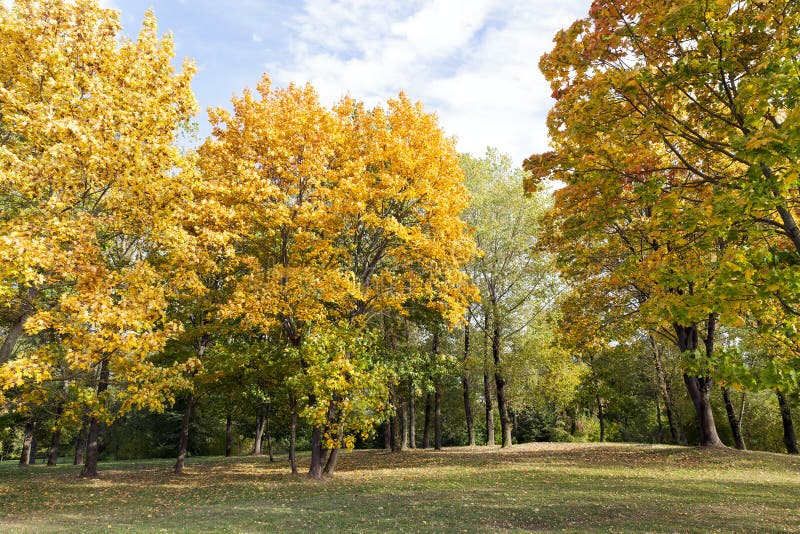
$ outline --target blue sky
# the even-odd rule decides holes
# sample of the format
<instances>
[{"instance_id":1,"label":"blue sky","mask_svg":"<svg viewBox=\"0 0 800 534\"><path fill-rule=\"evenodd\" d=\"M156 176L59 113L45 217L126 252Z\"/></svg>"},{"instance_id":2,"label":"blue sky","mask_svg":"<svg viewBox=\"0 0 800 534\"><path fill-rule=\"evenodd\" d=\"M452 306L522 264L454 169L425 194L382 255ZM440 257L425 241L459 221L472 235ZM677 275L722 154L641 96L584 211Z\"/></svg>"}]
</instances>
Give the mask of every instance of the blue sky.
<instances>
[{"instance_id":1,"label":"blue sky","mask_svg":"<svg viewBox=\"0 0 800 534\"><path fill-rule=\"evenodd\" d=\"M234 0L223 2L208 0L108 0L103 3L120 10L125 33L135 37L146 9L153 7L161 30L174 33L178 57L194 58L199 70L192 85L203 110L198 118L203 136L208 133L205 109L209 106L227 106L232 94L240 94L244 87L253 87L266 71L275 84L312 82L326 105L347 94L375 106L403 90L438 115L447 134L457 136L459 150L480 154L490 145L512 155L517 165L529 154L547 149L545 117L551 104L549 88L537 69L538 58L551 47L555 32L587 14L591 0L438 0L397 2L373 0Z\"/></svg>"}]
</instances>

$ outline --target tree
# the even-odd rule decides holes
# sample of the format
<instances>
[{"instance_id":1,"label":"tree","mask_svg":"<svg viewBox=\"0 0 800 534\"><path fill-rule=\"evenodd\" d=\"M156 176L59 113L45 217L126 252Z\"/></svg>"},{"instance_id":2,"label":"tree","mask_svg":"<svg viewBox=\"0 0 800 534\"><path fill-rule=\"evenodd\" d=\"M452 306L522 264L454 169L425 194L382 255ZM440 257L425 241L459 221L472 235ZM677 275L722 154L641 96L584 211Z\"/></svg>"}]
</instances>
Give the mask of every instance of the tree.
<instances>
[{"instance_id":1,"label":"tree","mask_svg":"<svg viewBox=\"0 0 800 534\"><path fill-rule=\"evenodd\" d=\"M4 392L13 391L23 403L43 392L41 384L56 377L55 368L65 368L76 401L65 405L62 417L69 421L88 416L89 445L83 476L95 476L100 425L136 406L159 410L172 401L172 391L181 384L186 366L159 368L150 359L180 327L164 319L167 299L186 239L176 217L188 198L181 171L187 165L175 142L179 129L188 122L196 107L189 85L194 69L188 62L178 74L171 65L175 50L170 37L159 39L154 16L147 14L137 40L119 39L119 14L88 0L73 2L47 1L17 1L9 8L0 6L0 72L5 81L0 96L2 135L0 196L4 207L0 221L0 254L7 259L0 268L0 296L17 313L3 344L3 355L15 355L0 366L0 383ZM57 340L22 352L12 350L21 333L18 324L30 336L46 333ZM48 306L36 306L46 297Z\"/></svg>"},{"instance_id":2,"label":"tree","mask_svg":"<svg viewBox=\"0 0 800 534\"><path fill-rule=\"evenodd\" d=\"M368 335L370 320L382 312L401 312L412 302L436 310L450 323L457 323L472 292L466 276L459 269L474 253L474 245L457 215L468 203L452 141L444 137L434 117L403 96L369 112L360 104L346 98L331 110L323 108L311 86L273 89L266 75L258 86L258 98L250 91L233 100L233 113L218 109L210 113L215 135L200 149L202 173L217 193L213 201L226 209L243 275L237 280L224 314L268 336L278 331L287 356L296 360L298 376L315 379L305 382L307 401L303 413L313 424L311 477L322 477L324 444L331 449L330 472L343 438L338 437L344 411L336 407L347 402L346 389L322 387L320 369L333 372L330 362L339 362L343 380L354 379L329 339L336 330L352 336ZM322 393L334 395L333 399L319 398Z\"/></svg>"},{"instance_id":3,"label":"tree","mask_svg":"<svg viewBox=\"0 0 800 534\"><path fill-rule=\"evenodd\" d=\"M511 445L511 423L507 385L511 371L504 363L505 356L514 340L528 329L533 322L542 320L546 311L552 307L557 290L555 277L547 256L536 251L540 218L548 203L544 195L523 196L523 172L511 168L510 158L490 149L484 158L479 159L468 155L462 156L461 163L467 177L467 185L474 197L473 202L463 217L474 229L476 242L483 253L467 268L481 293L481 303L472 314L476 328L481 330L490 348L491 360L486 369L491 369L494 379L500 416L503 448ZM489 388L485 387L485 397L488 411L491 402ZM487 419L487 429L493 424Z\"/></svg>"}]
</instances>

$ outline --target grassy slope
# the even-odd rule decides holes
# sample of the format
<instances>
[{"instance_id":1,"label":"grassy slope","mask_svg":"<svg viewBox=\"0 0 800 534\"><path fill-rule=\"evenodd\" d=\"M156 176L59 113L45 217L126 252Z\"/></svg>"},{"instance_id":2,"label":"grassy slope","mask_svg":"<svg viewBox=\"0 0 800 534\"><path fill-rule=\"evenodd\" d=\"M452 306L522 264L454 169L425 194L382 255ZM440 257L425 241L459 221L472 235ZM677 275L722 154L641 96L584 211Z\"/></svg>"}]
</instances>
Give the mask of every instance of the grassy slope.
<instances>
[{"instance_id":1,"label":"grassy slope","mask_svg":"<svg viewBox=\"0 0 800 534\"><path fill-rule=\"evenodd\" d=\"M49 468L37 465L24 470L8 463L0 465L0 532L212 531L216 532L413 531L465 532L510 530L691 531L800 531L800 458L766 453L745 453L729 450L710 451L662 446L577 444L528 444L514 447L511 451L459 448L438 452L417 451L394 454L378 451L356 451L341 456L339 473L332 479L317 483L287 474L285 462L270 464L263 458L190 458L185 476L172 475L170 461L101 463L102 474L97 481L80 481L73 466Z\"/></svg>"}]
</instances>

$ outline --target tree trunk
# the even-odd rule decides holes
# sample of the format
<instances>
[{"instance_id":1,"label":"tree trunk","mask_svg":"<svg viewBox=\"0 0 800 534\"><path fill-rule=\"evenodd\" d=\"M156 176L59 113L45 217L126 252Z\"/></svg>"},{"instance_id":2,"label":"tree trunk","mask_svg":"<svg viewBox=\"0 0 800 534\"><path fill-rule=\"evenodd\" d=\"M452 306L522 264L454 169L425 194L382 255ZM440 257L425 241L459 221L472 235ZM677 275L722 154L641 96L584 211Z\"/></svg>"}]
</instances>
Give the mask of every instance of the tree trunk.
<instances>
[{"instance_id":1,"label":"tree trunk","mask_svg":"<svg viewBox=\"0 0 800 534\"><path fill-rule=\"evenodd\" d=\"M48 450L48 457L47 466L56 466L59 452L61 430L57 420L51 436L51 444ZM63 410L62 406L58 406L57 415L60 416Z\"/></svg>"},{"instance_id":2,"label":"tree trunk","mask_svg":"<svg viewBox=\"0 0 800 534\"><path fill-rule=\"evenodd\" d=\"M501 342L499 325L495 321L492 339L492 352L495 369L495 378L498 406L500 417L502 437L502 447L510 447L512 444L511 425L506 394L506 384L500 369L501 359L500 355L501 351L500 341Z\"/></svg>"},{"instance_id":3,"label":"tree trunk","mask_svg":"<svg viewBox=\"0 0 800 534\"><path fill-rule=\"evenodd\" d=\"M432 396L429 392L426 396L425 414L422 443L422 448L425 449L429 448L430 444L430 428L432 420L433 402Z\"/></svg>"},{"instance_id":4,"label":"tree trunk","mask_svg":"<svg viewBox=\"0 0 800 534\"><path fill-rule=\"evenodd\" d=\"M598 394L596 397L597 407L597 413L599 422L600 432L600 442L605 442L605 422L603 409L602 404L602 399Z\"/></svg>"},{"instance_id":5,"label":"tree trunk","mask_svg":"<svg viewBox=\"0 0 800 534\"><path fill-rule=\"evenodd\" d=\"M715 424L711 405L710 394L714 379L691 376L684 372L683 378L696 412L700 433L700 447L725 447L718 435ZM675 324L674 328L677 336L679 348L683 354L688 351L693 352L697 349L699 341L697 325L685 326ZM705 341L707 354L713 354L713 343L716 320L716 314L709 314L708 333Z\"/></svg>"},{"instance_id":6,"label":"tree trunk","mask_svg":"<svg viewBox=\"0 0 800 534\"><path fill-rule=\"evenodd\" d=\"M407 405L402 398L398 400L400 407L400 412L401 434L400 449L405 450L409 448L409 422L408 418Z\"/></svg>"},{"instance_id":7,"label":"tree trunk","mask_svg":"<svg viewBox=\"0 0 800 534\"><path fill-rule=\"evenodd\" d=\"M474 420L471 407L469 377L465 375L462 378L463 395L464 399L465 415L468 437L468 445L472 447L476 445L475 435Z\"/></svg>"},{"instance_id":8,"label":"tree trunk","mask_svg":"<svg viewBox=\"0 0 800 534\"><path fill-rule=\"evenodd\" d=\"M232 452L232 417L230 413L226 417L225 450L225 457L230 457Z\"/></svg>"},{"instance_id":9,"label":"tree trunk","mask_svg":"<svg viewBox=\"0 0 800 534\"><path fill-rule=\"evenodd\" d=\"M182 420L180 433L178 454L174 467L174 471L177 475L182 473L185 465L185 459L188 447L189 429L190 418L194 400L193 393L190 393L187 398Z\"/></svg>"},{"instance_id":10,"label":"tree trunk","mask_svg":"<svg viewBox=\"0 0 800 534\"><path fill-rule=\"evenodd\" d=\"M270 413L269 406L267 406L265 416L265 421L267 440L267 445L269 460L270 462L274 462L272 447L271 439L270 418Z\"/></svg>"},{"instance_id":11,"label":"tree trunk","mask_svg":"<svg viewBox=\"0 0 800 534\"><path fill-rule=\"evenodd\" d=\"M290 424L290 439L289 458L291 470L292 474L298 474L296 459L296 434L297 422L298 416L296 411L293 406L292 409Z\"/></svg>"},{"instance_id":12,"label":"tree trunk","mask_svg":"<svg viewBox=\"0 0 800 534\"><path fill-rule=\"evenodd\" d=\"M741 420L737 418L729 393L728 387L721 387L724 402L726 409L727 416L734 440L736 449L741 450L746 450L745 442L742 435Z\"/></svg>"},{"instance_id":13,"label":"tree trunk","mask_svg":"<svg viewBox=\"0 0 800 534\"><path fill-rule=\"evenodd\" d=\"M486 433L486 445L491 446L495 445L493 407L490 376L487 369L484 372L484 387L485 409Z\"/></svg>"},{"instance_id":14,"label":"tree trunk","mask_svg":"<svg viewBox=\"0 0 800 534\"><path fill-rule=\"evenodd\" d=\"M434 397L434 449L438 451L442 450L442 443L441 398L442 393L441 386L436 386Z\"/></svg>"},{"instance_id":15,"label":"tree trunk","mask_svg":"<svg viewBox=\"0 0 800 534\"><path fill-rule=\"evenodd\" d=\"M322 476L323 464L324 459L323 457L322 434L321 430L318 426L314 426L312 430L311 449L311 462L308 476L315 480L321 480Z\"/></svg>"},{"instance_id":16,"label":"tree trunk","mask_svg":"<svg viewBox=\"0 0 800 534\"><path fill-rule=\"evenodd\" d=\"M38 294L38 289L34 287L30 287L26 292L26 296L20 307L19 314L17 318L13 321L5 338L0 348L0 364L4 363L10 359L12 355L17 342L24 331L24 325L28 317L31 313L33 309L33 301Z\"/></svg>"},{"instance_id":17,"label":"tree trunk","mask_svg":"<svg viewBox=\"0 0 800 534\"><path fill-rule=\"evenodd\" d=\"M337 446L333 449L331 451L324 468L323 473L330 476L334 474L337 463L342 441L343 437L344 424L342 422L338 428L337 437Z\"/></svg>"},{"instance_id":18,"label":"tree trunk","mask_svg":"<svg viewBox=\"0 0 800 534\"><path fill-rule=\"evenodd\" d=\"M85 462L81 472L81 477L97 477L97 466L99 451L100 422L96 417L92 416L89 421L86 453ZM103 359L101 363L97 392L98 397L108 389L109 374L108 359Z\"/></svg>"},{"instance_id":19,"label":"tree trunk","mask_svg":"<svg viewBox=\"0 0 800 534\"><path fill-rule=\"evenodd\" d=\"M660 400L657 396L656 401L657 422L658 434L658 443L663 445L664 441L664 429L662 421L661 409L660 404Z\"/></svg>"},{"instance_id":20,"label":"tree trunk","mask_svg":"<svg viewBox=\"0 0 800 534\"><path fill-rule=\"evenodd\" d=\"M384 449L390 451L392 447L392 440L390 419L388 415L387 418L383 421L382 425L382 431L384 443Z\"/></svg>"},{"instance_id":21,"label":"tree trunk","mask_svg":"<svg viewBox=\"0 0 800 534\"><path fill-rule=\"evenodd\" d=\"M679 414L674 407L674 397L669 377L663 365L661 357L661 352L653 336L648 336L653 350L656 371L659 384L665 403L665 409L673 442L685 446L687 442Z\"/></svg>"},{"instance_id":22,"label":"tree trunk","mask_svg":"<svg viewBox=\"0 0 800 534\"><path fill-rule=\"evenodd\" d=\"M34 465L36 462L36 456L38 448L38 442L35 436L32 439L31 444L29 461L30 465Z\"/></svg>"},{"instance_id":23,"label":"tree trunk","mask_svg":"<svg viewBox=\"0 0 800 534\"><path fill-rule=\"evenodd\" d=\"M30 419L26 421L24 429L23 442L22 450L19 463L20 466L26 466L30 465L30 461L32 446L34 427L34 422Z\"/></svg>"},{"instance_id":24,"label":"tree trunk","mask_svg":"<svg viewBox=\"0 0 800 534\"><path fill-rule=\"evenodd\" d=\"M415 408L415 393L413 383L410 387L408 400L409 426L409 446L412 450L416 448L416 431L415 427L416 423Z\"/></svg>"},{"instance_id":25,"label":"tree trunk","mask_svg":"<svg viewBox=\"0 0 800 534\"><path fill-rule=\"evenodd\" d=\"M262 412L257 415L257 422L255 434L255 438L252 453L254 455L262 455L262 442L264 430L265 417Z\"/></svg>"},{"instance_id":26,"label":"tree trunk","mask_svg":"<svg viewBox=\"0 0 800 534\"><path fill-rule=\"evenodd\" d=\"M468 446L475 446L475 438L474 421L472 411L470 395L470 384L468 371L465 369L462 379L463 396L464 400L465 416L468 438ZM468 323L464 330L464 364L466 368L469 355L470 343L470 329Z\"/></svg>"},{"instance_id":27,"label":"tree trunk","mask_svg":"<svg viewBox=\"0 0 800 534\"><path fill-rule=\"evenodd\" d=\"M778 398L783 428L783 440L788 454L799 454L797 439L793 423L790 405L785 396L780 391L776 391Z\"/></svg>"},{"instance_id":28,"label":"tree trunk","mask_svg":"<svg viewBox=\"0 0 800 534\"><path fill-rule=\"evenodd\" d=\"M86 422L84 422L81 427L78 436L76 437L75 452L73 465L79 465L83 464L84 460L84 454L86 450L87 444L87 438L88 430Z\"/></svg>"}]
</instances>

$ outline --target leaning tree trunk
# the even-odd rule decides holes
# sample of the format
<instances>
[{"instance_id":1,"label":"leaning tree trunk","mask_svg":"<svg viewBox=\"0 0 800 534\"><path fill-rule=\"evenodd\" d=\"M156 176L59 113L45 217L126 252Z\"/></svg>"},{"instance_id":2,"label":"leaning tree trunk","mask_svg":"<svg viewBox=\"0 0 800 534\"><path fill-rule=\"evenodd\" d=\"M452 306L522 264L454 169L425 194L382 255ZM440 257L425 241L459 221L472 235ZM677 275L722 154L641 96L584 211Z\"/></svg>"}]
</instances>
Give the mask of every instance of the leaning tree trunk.
<instances>
[{"instance_id":1,"label":"leaning tree trunk","mask_svg":"<svg viewBox=\"0 0 800 534\"><path fill-rule=\"evenodd\" d=\"M434 449L438 451L442 450L442 425L441 402L442 390L440 385L437 385L435 390L434 399Z\"/></svg>"},{"instance_id":2,"label":"leaning tree trunk","mask_svg":"<svg viewBox=\"0 0 800 534\"><path fill-rule=\"evenodd\" d=\"M415 400L414 396L415 394L413 384L411 384L409 392L408 408L409 418L409 448L414 449L416 448L416 431L415 427L416 423L415 408Z\"/></svg>"},{"instance_id":3,"label":"leaning tree trunk","mask_svg":"<svg viewBox=\"0 0 800 534\"><path fill-rule=\"evenodd\" d=\"M185 465L185 459L188 448L189 428L190 418L194 400L193 393L190 393L187 398L182 420L180 433L178 454L174 467L174 471L177 475L182 473Z\"/></svg>"},{"instance_id":4,"label":"leaning tree trunk","mask_svg":"<svg viewBox=\"0 0 800 534\"><path fill-rule=\"evenodd\" d=\"M727 416L734 440L736 449L741 450L746 450L746 448L742 433L741 424L741 420L736 415L730 396L728 388L723 386L721 388Z\"/></svg>"},{"instance_id":5,"label":"leaning tree trunk","mask_svg":"<svg viewBox=\"0 0 800 534\"><path fill-rule=\"evenodd\" d=\"M338 429L337 436L337 446L333 449L331 451L324 468L324 474L331 476L335 473L342 441L343 437L344 425L345 424L341 423Z\"/></svg>"},{"instance_id":6,"label":"leaning tree trunk","mask_svg":"<svg viewBox=\"0 0 800 534\"><path fill-rule=\"evenodd\" d=\"M85 462L81 472L81 477L97 477L97 466L99 450L100 421L93 415L89 421L86 453ZM101 363L97 392L98 397L107 390L109 378L109 364L107 359L103 359Z\"/></svg>"},{"instance_id":7,"label":"leaning tree trunk","mask_svg":"<svg viewBox=\"0 0 800 534\"><path fill-rule=\"evenodd\" d=\"M33 308L33 300L38 296L38 289L34 287L30 287L26 293L26 297L20 308L17 318L13 321L3 342L0 346L0 364L4 363L10 359L17 343L24 331L24 325L27 319L32 312Z\"/></svg>"},{"instance_id":8,"label":"leaning tree trunk","mask_svg":"<svg viewBox=\"0 0 800 534\"><path fill-rule=\"evenodd\" d=\"M783 428L783 440L788 454L799 454L797 439L793 423L790 405L785 396L779 391L776 392L778 398Z\"/></svg>"},{"instance_id":9,"label":"leaning tree trunk","mask_svg":"<svg viewBox=\"0 0 800 534\"><path fill-rule=\"evenodd\" d=\"M432 420L432 412L433 408L432 403L432 396L429 392L426 396L425 413L424 425L423 429L422 448L427 449L430 445L430 428Z\"/></svg>"},{"instance_id":10,"label":"leaning tree trunk","mask_svg":"<svg viewBox=\"0 0 800 534\"><path fill-rule=\"evenodd\" d=\"M75 450L73 465L79 465L83 464L84 460L84 454L86 450L87 444L87 440L88 428L86 422L84 422L81 427L78 436L76 437Z\"/></svg>"},{"instance_id":11,"label":"leaning tree trunk","mask_svg":"<svg viewBox=\"0 0 800 534\"><path fill-rule=\"evenodd\" d=\"M710 393L714 379L694 376L684 373L683 378L697 415L700 432L700 447L725 447L718 435L716 428L711 404ZM693 352L698 349L699 339L697 324L686 326L675 324L674 329L677 336L678 346L682 354L688 351ZM709 314L708 331L705 341L707 354L710 357L713 352L714 333L716 322L716 314Z\"/></svg>"},{"instance_id":12,"label":"leaning tree trunk","mask_svg":"<svg viewBox=\"0 0 800 534\"><path fill-rule=\"evenodd\" d=\"M501 357L500 356L500 333L499 324L495 323L492 338L492 351L495 368L495 381L497 393L498 408L500 413L500 417L502 437L502 447L510 447L512 444L512 427L508 409L506 382L500 370Z\"/></svg>"},{"instance_id":13,"label":"leaning tree trunk","mask_svg":"<svg viewBox=\"0 0 800 534\"><path fill-rule=\"evenodd\" d=\"M232 418L231 414L227 414L226 419L225 447L225 457L230 457L232 452Z\"/></svg>"},{"instance_id":14,"label":"leaning tree trunk","mask_svg":"<svg viewBox=\"0 0 800 534\"><path fill-rule=\"evenodd\" d=\"M31 452L33 439L34 425L33 421L29 419L25 424L23 438L23 444L19 464L21 466L29 466L30 464Z\"/></svg>"}]
</instances>

